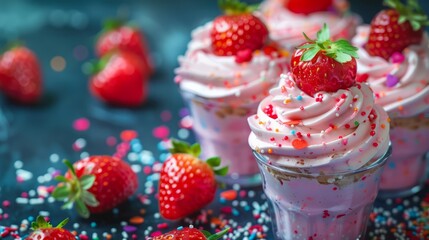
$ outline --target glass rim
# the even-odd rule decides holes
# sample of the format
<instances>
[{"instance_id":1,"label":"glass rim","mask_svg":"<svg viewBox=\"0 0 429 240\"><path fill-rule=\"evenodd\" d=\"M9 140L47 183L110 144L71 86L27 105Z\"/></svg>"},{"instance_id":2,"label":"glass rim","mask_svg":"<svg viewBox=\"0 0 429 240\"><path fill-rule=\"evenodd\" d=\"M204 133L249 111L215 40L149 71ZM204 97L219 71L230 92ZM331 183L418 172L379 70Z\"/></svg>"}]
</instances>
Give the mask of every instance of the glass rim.
<instances>
[{"instance_id":1,"label":"glass rim","mask_svg":"<svg viewBox=\"0 0 429 240\"><path fill-rule=\"evenodd\" d=\"M368 165L354 170L350 170L332 173L313 173L301 172L290 170L293 169L300 169L300 168L280 166L280 165L269 164L267 161L268 159L261 154L254 150L253 149L253 153L258 163L262 164L267 167L278 172L283 173L311 178L315 178L321 175L328 177L333 177L358 174L364 172L383 166L392 152L392 147L390 141L387 151L379 158Z\"/></svg>"}]
</instances>

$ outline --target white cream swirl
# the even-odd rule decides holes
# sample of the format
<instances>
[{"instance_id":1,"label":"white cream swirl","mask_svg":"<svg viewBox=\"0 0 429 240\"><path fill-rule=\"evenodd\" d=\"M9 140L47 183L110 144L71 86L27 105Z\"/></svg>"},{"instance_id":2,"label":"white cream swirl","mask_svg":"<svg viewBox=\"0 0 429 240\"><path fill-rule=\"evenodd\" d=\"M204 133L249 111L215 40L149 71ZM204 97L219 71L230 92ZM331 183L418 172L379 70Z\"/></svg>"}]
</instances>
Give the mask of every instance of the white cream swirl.
<instances>
[{"instance_id":1,"label":"white cream swirl","mask_svg":"<svg viewBox=\"0 0 429 240\"><path fill-rule=\"evenodd\" d=\"M221 99L226 102L231 101L244 103L257 102L267 95L269 90L276 82L281 73L287 70L287 61L285 57L279 58L273 58L264 54L260 51L255 51L251 61L244 63L237 63L234 56L218 56L211 53L211 45L210 30L212 27L212 21L192 31L192 38L185 56L178 57L180 66L175 70L176 75L176 82L180 83L180 88L183 90L204 98L215 99Z\"/></svg>"},{"instance_id":2,"label":"white cream swirl","mask_svg":"<svg viewBox=\"0 0 429 240\"><path fill-rule=\"evenodd\" d=\"M426 34L420 45L413 45L408 47L402 52L404 59L402 62L394 63L377 56L370 56L364 47L368 39L368 35L370 30L370 26L360 26L357 31L357 35L353 39L353 44L359 48L357 62L358 66L357 70L359 75L367 75L367 82L372 89L375 95L375 102L380 105L388 112L391 117L410 117L429 111L429 51L428 38Z\"/></svg>"},{"instance_id":3,"label":"white cream swirl","mask_svg":"<svg viewBox=\"0 0 429 240\"><path fill-rule=\"evenodd\" d=\"M357 84L349 89L339 90L334 93L319 92L314 98L302 92L296 85L291 75L287 74L282 76L278 87L272 89L269 96L260 103L257 114L248 119L252 132L249 137L249 144L253 150L269 155L271 161L283 166L298 168L314 173L328 173L345 171L357 169L380 157L387 151L389 139L389 125L387 113L380 107L374 104L373 93L366 84ZM264 112L264 108L271 104L279 118L273 119Z\"/></svg>"},{"instance_id":4,"label":"white cream swirl","mask_svg":"<svg viewBox=\"0 0 429 240\"><path fill-rule=\"evenodd\" d=\"M322 28L324 23L325 23L329 26L332 38L337 39L342 38L350 40L355 34L356 27L360 24L361 20L357 15L348 13L343 16L333 12L318 12L307 15L293 13L284 7L282 1L274 0L266 0L261 5L261 15L268 27L271 39L277 42L290 51L304 42L303 31L311 38L315 38L318 31Z\"/></svg>"}]
</instances>

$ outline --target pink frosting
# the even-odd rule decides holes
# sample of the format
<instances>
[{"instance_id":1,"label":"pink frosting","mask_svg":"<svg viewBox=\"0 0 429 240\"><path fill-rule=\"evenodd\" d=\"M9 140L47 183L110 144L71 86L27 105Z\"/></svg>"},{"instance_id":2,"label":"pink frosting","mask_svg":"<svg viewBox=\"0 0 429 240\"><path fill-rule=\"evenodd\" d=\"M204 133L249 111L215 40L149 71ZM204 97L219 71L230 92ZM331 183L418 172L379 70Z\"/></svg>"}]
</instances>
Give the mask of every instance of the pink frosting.
<instances>
[{"instance_id":1,"label":"pink frosting","mask_svg":"<svg viewBox=\"0 0 429 240\"><path fill-rule=\"evenodd\" d=\"M368 39L369 30L369 26L360 26L357 31L357 35L353 38L353 44L359 48L359 59L357 60L358 66L358 74L362 75L367 74L368 77L367 82L375 93L375 102L384 107L391 117L409 117L417 115L421 113L429 112L429 54L428 39L426 34L420 45L413 45L405 49L402 53L403 61L394 63L377 56L370 56L363 46L365 45Z\"/></svg>"},{"instance_id":2,"label":"pink frosting","mask_svg":"<svg viewBox=\"0 0 429 240\"><path fill-rule=\"evenodd\" d=\"M388 116L382 108L374 104L373 93L366 84L357 84L349 89L339 90L334 93L321 92L312 97L304 93L297 87L291 74L282 75L279 85L270 91L270 96L266 98L260 103L257 114L248 119L252 132L249 137L249 144L253 150L270 155L270 160L284 166L300 168L310 172L338 172L358 169L364 165L380 157L387 151L389 139L389 129ZM270 118L263 110L268 104L272 104L278 116L277 120Z\"/></svg>"},{"instance_id":3,"label":"pink frosting","mask_svg":"<svg viewBox=\"0 0 429 240\"><path fill-rule=\"evenodd\" d=\"M235 60L235 56L218 56L211 53L211 44L210 31L212 27L212 21L192 31L192 39L188 46L188 50L184 56L179 57L180 67L175 70L177 76L176 81L180 84L180 88L185 91L190 92L204 98L213 99L221 99L224 101L238 101L246 103L259 101L268 94L268 90L276 83L278 78L286 69L286 58L273 58L260 52L255 52L251 61L246 63L238 64Z\"/></svg>"},{"instance_id":4,"label":"pink frosting","mask_svg":"<svg viewBox=\"0 0 429 240\"><path fill-rule=\"evenodd\" d=\"M362 20L356 15L347 13L343 14L332 12L318 12L307 15L293 13L284 7L282 1L274 0L265 0L261 6L261 14L269 29L271 38L280 43L285 49L292 50L304 42L305 40L303 36L303 31L311 38L315 38L318 31L322 28L325 22L330 28L331 36L335 39L343 38L350 39L355 35L355 29Z\"/></svg>"}]
</instances>

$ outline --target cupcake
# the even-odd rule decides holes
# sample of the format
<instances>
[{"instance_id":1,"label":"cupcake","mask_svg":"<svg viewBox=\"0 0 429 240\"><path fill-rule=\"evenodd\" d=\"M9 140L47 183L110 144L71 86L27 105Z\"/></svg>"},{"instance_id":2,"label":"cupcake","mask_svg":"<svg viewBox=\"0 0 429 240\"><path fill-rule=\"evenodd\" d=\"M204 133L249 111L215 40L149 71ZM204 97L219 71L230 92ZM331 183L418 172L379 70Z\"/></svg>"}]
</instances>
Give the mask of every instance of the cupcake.
<instances>
[{"instance_id":1,"label":"cupcake","mask_svg":"<svg viewBox=\"0 0 429 240\"><path fill-rule=\"evenodd\" d=\"M429 57L428 38L423 26L429 21L427 17L415 1L409 1L407 6L396 0L390 0L385 3L390 8L381 11L375 16L370 25L363 25L358 28L358 32L352 42L359 47L358 72L358 81L367 83L375 93L375 102L383 107L388 113L391 119L391 138L393 151L381 180L381 196L394 197L408 195L416 192L421 188L424 181L425 169L426 164L424 155L429 151L429 122L428 118L429 110Z\"/></svg>"},{"instance_id":2,"label":"cupcake","mask_svg":"<svg viewBox=\"0 0 429 240\"><path fill-rule=\"evenodd\" d=\"M380 177L389 147L389 125L387 113L379 106L375 104L372 91L366 84L356 83L356 49L345 40L333 42L329 39L328 29L326 25L318 34L317 40L310 40L298 48L293 55L291 65L291 72L282 76L278 86L272 89L269 96L262 100L256 114L248 119L252 132L249 137L249 144L254 153L262 174L265 192L273 208L274 228L276 239L364 239L367 222L374 201L377 195Z\"/></svg>"},{"instance_id":3,"label":"cupcake","mask_svg":"<svg viewBox=\"0 0 429 240\"><path fill-rule=\"evenodd\" d=\"M247 117L255 113L259 101L268 95L268 91L277 82L278 78L286 69L286 58L274 42L270 41L267 28L263 22L251 12L253 8L234 0L220 1L220 6L226 13L196 29L192 33L192 39L184 56L179 57L179 67L175 70L176 76L175 80L190 110L193 120L193 130L204 150L202 158L216 155L222 157L224 165L229 165L229 174L225 182L236 182L254 184L258 183L259 171L251 152L247 147L247 136L250 130L247 124Z\"/></svg>"}]
</instances>

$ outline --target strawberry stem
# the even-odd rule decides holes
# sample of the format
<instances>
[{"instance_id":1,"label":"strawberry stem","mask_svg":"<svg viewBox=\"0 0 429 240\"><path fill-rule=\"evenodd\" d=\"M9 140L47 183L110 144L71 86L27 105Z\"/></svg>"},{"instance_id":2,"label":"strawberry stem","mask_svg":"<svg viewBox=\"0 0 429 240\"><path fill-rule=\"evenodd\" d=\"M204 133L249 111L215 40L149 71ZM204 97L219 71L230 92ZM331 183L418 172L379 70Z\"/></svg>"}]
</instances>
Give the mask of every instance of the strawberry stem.
<instances>
[{"instance_id":1,"label":"strawberry stem","mask_svg":"<svg viewBox=\"0 0 429 240\"><path fill-rule=\"evenodd\" d=\"M44 217L39 215L34 222L31 223L31 229L34 230L45 228L52 228L52 225L48 222L46 221ZM67 218L66 218L58 224L55 228L62 228L68 223L69 219Z\"/></svg>"},{"instance_id":2,"label":"strawberry stem","mask_svg":"<svg viewBox=\"0 0 429 240\"><path fill-rule=\"evenodd\" d=\"M320 52L331 58L335 59L338 63L344 63L348 62L354 58L359 58L357 53L358 49L350 44L347 40L341 39L334 42L330 41L330 32L326 22L323 27L317 34L317 39L315 40L311 39L303 32L304 37L308 42L297 48L301 49L305 49L305 50L301 57L301 61L310 61Z\"/></svg>"},{"instance_id":3,"label":"strawberry stem","mask_svg":"<svg viewBox=\"0 0 429 240\"><path fill-rule=\"evenodd\" d=\"M398 21L400 24L409 21L414 31L418 31L419 30L423 27L429 25L429 21L428 17L418 3L417 0L407 0L407 4L403 4L401 1L397 0L385 0L384 3L387 6L393 9L397 10L400 15L400 17Z\"/></svg>"},{"instance_id":4,"label":"strawberry stem","mask_svg":"<svg viewBox=\"0 0 429 240\"><path fill-rule=\"evenodd\" d=\"M126 23L123 20L119 19L112 18L110 19L106 19L103 24L103 28L102 32L105 32L117 29L124 25Z\"/></svg>"},{"instance_id":5,"label":"strawberry stem","mask_svg":"<svg viewBox=\"0 0 429 240\"><path fill-rule=\"evenodd\" d=\"M175 139L171 139L172 146L173 147L169 149L170 153L175 154L182 153L189 154L197 158L199 158L199 157L201 153L201 149L200 144L196 143L192 145L186 142ZM221 163L221 159L218 157L212 157L208 159L207 158L206 162L213 170L216 175L221 176L225 176L228 172L228 166L220 167Z\"/></svg>"},{"instance_id":6,"label":"strawberry stem","mask_svg":"<svg viewBox=\"0 0 429 240\"><path fill-rule=\"evenodd\" d=\"M95 207L99 205L99 203L93 194L88 191L93 185L95 181L95 175L84 175L79 178L72 164L67 160L63 160L64 163L68 168L71 174L71 180L63 176L57 176L55 179L60 182L57 188L53 191L52 196L57 200L61 200L66 202L62 207L64 209L71 209L76 203L76 209L79 215L85 218L89 218L90 214L88 206Z\"/></svg>"},{"instance_id":7,"label":"strawberry stem","mask_svg":"<svg viewBox=\"0 0 429 240\"><path fill-rule=\"evenodd\" d=\"M255 11L259 6L259 4L249 5L238 0L218 0L218 4L221 10L227 15L235 15L245 13L251 13Z\"/></svg>"}]
</instances>

